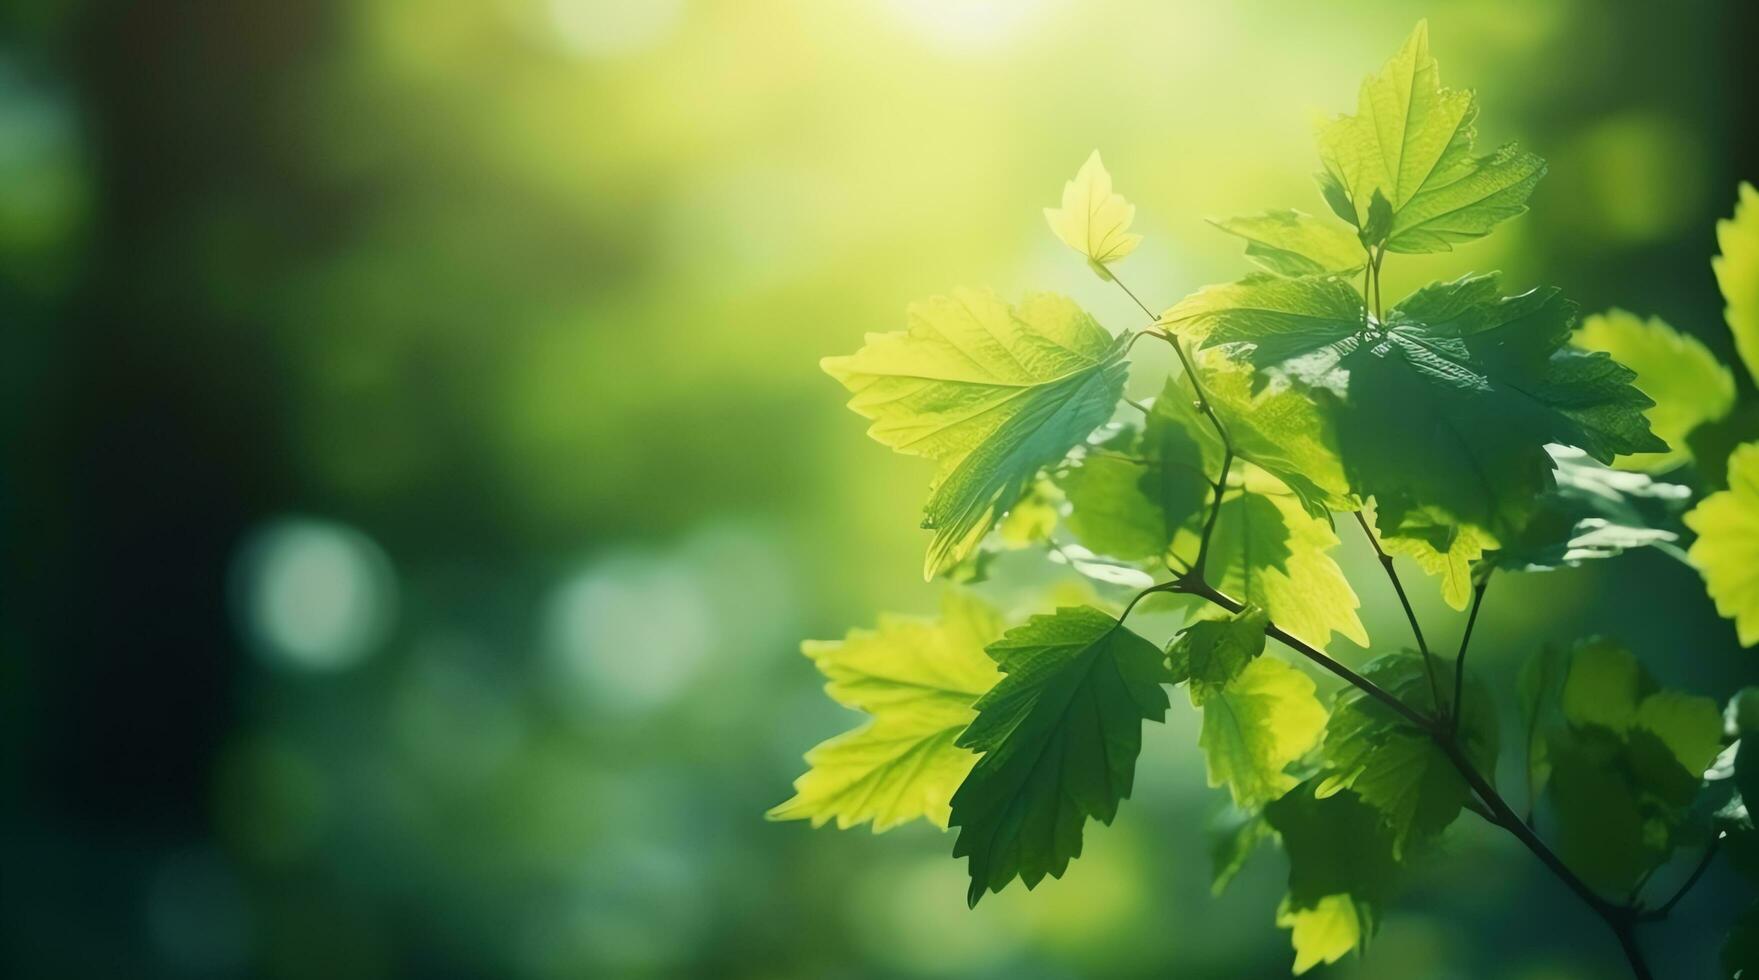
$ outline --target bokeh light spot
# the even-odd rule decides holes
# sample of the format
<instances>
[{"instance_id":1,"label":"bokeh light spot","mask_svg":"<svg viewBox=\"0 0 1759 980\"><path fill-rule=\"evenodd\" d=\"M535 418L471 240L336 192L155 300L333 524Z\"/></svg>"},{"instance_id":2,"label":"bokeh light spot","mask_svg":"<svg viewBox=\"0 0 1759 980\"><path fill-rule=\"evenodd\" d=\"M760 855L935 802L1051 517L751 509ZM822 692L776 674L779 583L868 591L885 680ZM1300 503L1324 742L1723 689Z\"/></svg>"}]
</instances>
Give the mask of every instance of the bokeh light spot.
<instances>
[{"instance_id":1,"label":"bokeh light spot","mask_svg":"<svg viewBox=\"0 0 1759 980\"><path fill-rule=\"evenodd\" d=\"M282 518L259 529L243 544L235 569L235 589L240 625L259 652L276 664L314 671L337 671L357 664L383 644L395 619L397 586L394 570L381 549L363 534L338 523L306 518Z\"/></svg>"},{"instance_id":2,"label":"bokeh light spot","mask_svg":"<svg viewBox=\"0 0 1759 980\"><path fill-rule=\"evenodd\" d=\"M676 698L692 680L711 647L714 623L711 605L698 578L687 565L648 554L630 553L604 558L557 586L548 601L542 626L546 657L563 688L597 706L638 711L656 707Z\"/></svg>"}]
</instances>

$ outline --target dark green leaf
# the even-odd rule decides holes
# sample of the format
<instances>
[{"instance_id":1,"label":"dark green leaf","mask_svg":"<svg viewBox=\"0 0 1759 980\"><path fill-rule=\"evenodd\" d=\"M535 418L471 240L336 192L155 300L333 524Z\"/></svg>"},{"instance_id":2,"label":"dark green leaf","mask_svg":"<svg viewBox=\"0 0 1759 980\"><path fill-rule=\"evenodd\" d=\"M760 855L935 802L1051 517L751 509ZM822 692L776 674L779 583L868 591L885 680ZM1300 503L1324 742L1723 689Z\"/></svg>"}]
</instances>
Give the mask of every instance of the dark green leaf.
<instances>
[{"instance_id":1,"label":"dark green leaf","mask_svg":"<svg viewBox=\"0 0 1759 980\"><path fill-rule=\"evenodd\" d=\"M1107 615L1089 607L1066 607L1009 631L987 649L1006 676L977 702L978 715L957 742L982 756L952 799L951 824L960 827L953 856L967 856L972 880L967 900L974 906L985 890L998 891L1017 875L1031 889L1047 874L1058 878L1081 851L1083 826L1089 817L1108 824L1131 791L1143 720L1162 721L1169 702L1161 684L1169 679L1160 651Z\"/></svg>"}]
</instances>

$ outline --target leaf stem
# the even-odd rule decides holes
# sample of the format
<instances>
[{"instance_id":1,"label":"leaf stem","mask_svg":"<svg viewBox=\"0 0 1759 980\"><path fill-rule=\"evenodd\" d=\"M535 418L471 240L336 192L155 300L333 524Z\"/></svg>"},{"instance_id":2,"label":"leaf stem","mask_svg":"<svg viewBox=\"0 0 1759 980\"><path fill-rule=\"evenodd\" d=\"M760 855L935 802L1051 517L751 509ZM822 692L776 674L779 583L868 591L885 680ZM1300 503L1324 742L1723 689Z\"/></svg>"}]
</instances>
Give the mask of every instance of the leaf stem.
<instances>
[{"instance_id":1,"label":"leaf stem","mask_svg":"<svg viewBox=\"0 0 1759 980\"><path fill-rule=\"evenodd\" d=\"M1418 619L1395 568L1393 558L1382 547L1361 511L1354 511L1354 516L1374 550L1393 587L1402 606L1423 660L1435 708L1438 714L1448 711L1447 702L1443 700L1433 655L1427 644Z\"/></svg>"},{"instance_id":2,"label":"leaf stem","mask_svg":"<svg viewBox=\"0 0 1759 980\"><path fill-rule=\"evenodd\" d=\"M1473 597L1467 622L1463 633L1459 650L1456 657L1451 710L1451 737L1458 738L1463 709L1465 661L1475 624L1489 581L1489 572L1475 585Z\"/></svg>"}]
</instances>

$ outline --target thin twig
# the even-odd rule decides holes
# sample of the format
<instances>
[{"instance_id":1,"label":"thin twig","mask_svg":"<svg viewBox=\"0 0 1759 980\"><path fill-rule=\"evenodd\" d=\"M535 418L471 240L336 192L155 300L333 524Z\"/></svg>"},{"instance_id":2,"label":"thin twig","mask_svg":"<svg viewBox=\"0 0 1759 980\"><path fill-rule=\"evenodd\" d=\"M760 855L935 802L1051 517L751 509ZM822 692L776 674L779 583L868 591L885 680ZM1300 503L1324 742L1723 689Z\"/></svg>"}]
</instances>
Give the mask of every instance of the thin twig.
<instances>
[{"instance_id":1,"label":"thin twig","mask_svg":"<svg viewBox=\"0 0 1759 980\"><path fill-rule=\"evenodd\" d=\"M1674 908L1699 881L1707 871L1720 849L1722 837L1718 836L1705 849L1699 861L1693 870L1670 898L1654 909L1641 913L1640 919L1644 921L1653 921L1666 918Z\"/></svg>"},{"instance_id":2,"label":"thin twig","mask_svg":"<svg viewBox=\"0 0 1759 980\"><path fill-rule=\"evenodd\" d=\"M1476 620L1488 585L1489 573L1475 585L1470 611L1456 659L1451 710L1451 736L1457 739L1463 713L1464 683L1464 674L1466 657Z\"/></svg>"},{"instance_id":3,"label":"thin twig","mask_svg":"<svg viewBox=\"0 0 1759 980\"><path fill-rule=\"evenodd\" d=\"M1220 476L1214 486L1214 495L1210 511L1203 528L1199 544L1199 550L1192 566L1192 575L1200 579L1203 577L1212 538L1219 520L1233 458L1231 444L1224 442L1224 452Z\"/></svg>"},{"instance_id":4,"label":"thin twig","mask_svg":"<svg viewBox=\"0 0 1759 980\"><path fill-rule=\"evenodd\" d=\"M1441 695L1439 682L1434 663L1434 657L1427 644L1416 615L1395 568L1393 559L1382 547L1361 511L1355 511L1354 515L1364 534L1372 546L1396 593L1408 621L1424 663L1436 712L1446 711L1446 704Z\"/></svg>"}]
</instances>

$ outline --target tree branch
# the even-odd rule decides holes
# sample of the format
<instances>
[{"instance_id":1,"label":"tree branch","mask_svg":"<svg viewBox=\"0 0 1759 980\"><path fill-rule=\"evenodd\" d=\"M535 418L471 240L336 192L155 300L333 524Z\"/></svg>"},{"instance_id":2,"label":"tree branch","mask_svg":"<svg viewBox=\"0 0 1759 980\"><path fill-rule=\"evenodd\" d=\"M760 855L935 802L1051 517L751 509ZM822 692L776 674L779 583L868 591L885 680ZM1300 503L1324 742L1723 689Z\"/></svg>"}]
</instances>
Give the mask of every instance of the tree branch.
<instances>
[{"instance_id":1,"label":"tree branch","mask_svg":"<svg viewBox=\"0 0 1759 980\"><path fill-rule=\"evenodd\" d=\"M1446 756L1477 797L1479 804L1466 806L1512 835L1614 932L1637 980L1652 980L1652 975L1635 941L1633 926L1638 920L1633 908L1608 902L1577 876L1511 807L1485 777L1478 772L1448 728L1405 704L1386 690L1272 623L1266 626L1266 634L1378 700L1425 733ZM1195 579L1174 582L1172 591L1198 596L1232 613L1238 613L1245 605Z\"/></svg>"},{"instance_id":2,"label":"tree branch","mask_svg":"<svg viewBox=\"0 0 1759 980\"><path fill-rule=\"evenodd\" d=\"M1384 704L1414 726L1427 733L1435 732L1436 724L1434 720L1406 704L1394 695L1311 645L1289 633L1274 623L1266 626L1266 634L1280 641L1294 651ZM1200 579L1188 576L1185 580L1175 582L1173 591L1199 597L1236 615L1245 608L1245 604L1215 589Z\"/></svg>"}]
</instances>

